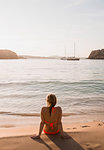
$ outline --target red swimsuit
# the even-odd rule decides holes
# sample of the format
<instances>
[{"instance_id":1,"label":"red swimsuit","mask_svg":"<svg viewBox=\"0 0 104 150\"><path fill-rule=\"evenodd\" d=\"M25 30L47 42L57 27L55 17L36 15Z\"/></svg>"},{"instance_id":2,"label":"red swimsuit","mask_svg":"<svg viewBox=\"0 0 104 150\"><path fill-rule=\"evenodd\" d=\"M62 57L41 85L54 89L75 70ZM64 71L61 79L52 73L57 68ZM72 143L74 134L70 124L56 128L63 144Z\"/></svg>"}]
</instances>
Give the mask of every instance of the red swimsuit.
<instances>
[{"instance_id":1,"label":"red swimsuit","mask_svg":"<svg viewBox=\"0 0 104 150\"><path fill-rule=\"evenodd\" d=\"M45 132L43 133L50 134L56 134L60 131L58 130L55 132L48 132L44 130L46 129L42 130ZM53 124L54 124L58 123L57 119L56 122L52 123L45 121L45 123L50 124L51 129L53 129ZM54 107L52 109L52 113L55 113L56 111Z\"/></svg>"}]
</instances>

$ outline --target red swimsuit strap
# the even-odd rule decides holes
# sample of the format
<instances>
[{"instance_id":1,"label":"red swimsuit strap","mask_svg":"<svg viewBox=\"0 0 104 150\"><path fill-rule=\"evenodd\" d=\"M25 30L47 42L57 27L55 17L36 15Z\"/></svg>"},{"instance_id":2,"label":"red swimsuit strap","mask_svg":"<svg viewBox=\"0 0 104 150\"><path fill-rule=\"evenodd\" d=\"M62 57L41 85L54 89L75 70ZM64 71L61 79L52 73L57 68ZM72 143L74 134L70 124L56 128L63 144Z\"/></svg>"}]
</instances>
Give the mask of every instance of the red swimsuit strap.
<instances>
[{"instance_id":1,"label":"red swimsuit strap","mask_svg":"<svg viewBox=\"0 0 104 150\"><path fill-rule=\"evenodd\" d=\"M57 119L56 122L51 123L46 121L43 121L46 123L52 125L50 124L55 124L59 121Z\"/></svg>"},{"instance_id":2,"label":"red swimsuit strap","mask_svg":"<svg viewBox=\"0 0 104 150\"><path fill-rule=\"evenodd\" d=\"M56 108L54 107L52 107L52 113L56 113Z\"/></svg>"},{"instance_id":3,"label":"red swimsuit strap","mask_svg":"<svg viewBox=\"0 0 104 150\"><path fill-rule=\"evenodd\" d=\"M43 130L45 134L55 134L59 133L59 130L58 130L55 132L48 132L44 130Z\"/></svg>"}]
</instances>

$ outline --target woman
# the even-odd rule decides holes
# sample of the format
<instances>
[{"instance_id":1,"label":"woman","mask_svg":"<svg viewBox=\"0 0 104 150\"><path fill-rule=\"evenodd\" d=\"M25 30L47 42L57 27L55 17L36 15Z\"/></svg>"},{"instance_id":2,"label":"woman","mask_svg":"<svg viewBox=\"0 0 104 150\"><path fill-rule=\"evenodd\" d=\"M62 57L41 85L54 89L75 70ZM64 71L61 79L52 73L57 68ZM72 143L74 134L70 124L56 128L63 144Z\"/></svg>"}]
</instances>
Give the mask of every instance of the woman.
<instances>
[{"instance_id":1,"label":"woman","mask_svg":"<svg viewBox=\"0 0 104 150\"><path fill-rule=\"evenodd\" d=\"M62 116L62 111L61 107L55 107L56 103L57 103L57 99L55 95L53 94L49 94L46 98L47 103L47 107L43 107L41 110L41 119L39 133L37 136L32 136L31 138L35 139L40 138L42 131L43 130L45 134L56 134L60 132L61 136L64 138L70 138L70 136L64 134L61 120Z\"/></svg>"}]
</instances>

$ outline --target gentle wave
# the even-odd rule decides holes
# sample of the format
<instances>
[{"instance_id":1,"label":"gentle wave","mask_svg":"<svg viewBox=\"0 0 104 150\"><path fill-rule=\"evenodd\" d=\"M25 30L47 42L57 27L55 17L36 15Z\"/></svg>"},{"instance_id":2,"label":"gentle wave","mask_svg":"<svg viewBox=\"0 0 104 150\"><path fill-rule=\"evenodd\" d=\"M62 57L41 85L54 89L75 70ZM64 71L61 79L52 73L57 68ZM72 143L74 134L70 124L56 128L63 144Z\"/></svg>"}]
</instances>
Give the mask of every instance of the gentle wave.
<instances>
[{"instance_id":1,"label":"gentle wave","mask_svg":"<svg viewBox=\"0 0 104 150\"><path fill-rule=\"evenodd\" d=\"M16 98L14 99L23 98L27 98L25 99L30 98L32 98L38 96L34 94L35 95L31 94L33 95L28 95L24 94L26 95L22 94L11 94L9 95L0 95L0 98Z\"/></svg>"},{"instance_id":2,"label":"gentle wave","mask_svg":"<svg viewBox=\"0 0 104 150\"><path fill-rule=\"evenodd\" d=\"M104 104L104 95L100 96L98 95L95 97L92 96L88 97L90 96L83 98L78 97L76 98L72 98L70 99L74 99L72 100L76 102L72 104L75 105L87 105L85 106L92 104L92 105L96 104L99 105Z\"/></svg>"},{"instance_id":3,"label":"gentle wave","mask_svg":"<svg viewBox=\"0 0 104 150\"><path fill-rule=\"evenodd\" d=\"M10 82L2 83L1 81L0 86L4 86L17 85L28 85L41 84L58 84L65 85L63 84L70 85L83 84L87 85L88 84L97 84L95 83L99 84L103 84L104 82L104 80L85 80L77 82L73 82L63 81L56 81L58 80L54 81L50 80L51 81L31 81L27 82L29 81L23 82Z\"/></svg>"},{"instance_id":4,"label":"gentle wave","mask_svg":"<svg viewBox=\"0 0 104 150\"><path fill-rule=\"evenodd\" d=\"M100 94L100 96L98 95L96 95L96 97L91 95L91 96L82 97L80 96L75 97L73 96L68 96L67 99L65 95L64 98L66 101L68 98L69 102L70 100L73 101L73 105L81 105L81 103L86 104L94 103L92 104L96 103L101 104L99 103L104 103L104 94ZM37 99L39 95L37 94L30 94L32 93L24 94L25 93L21 94L17 93L19 94L9 94L5 95L5 94L0 95L0 99L7 99L14 98L15 100L19 98L22 99L28 99L31 98L29 99L36 98L37 96Z\"/></svg>"},{"instance_id":5,"label":"gentle wave","mask_svg":"<svg viewBox=\"0 0 104 150\"><path fill-rule=\"evenodd\" d=\"M30 117L40 117L40 113L19 113L5 112L0 112L0 114L9 115L17 116ZM74 115L78 115L74 113L63 113L63 115L61 116L65 117Z\"/></svg>"},{"instance_id":6,"label":"gentle wave","mask_svg":"<svg viewBox=\"0 0 104 150\"><path fill-rule=\"evenodd\" d=\"M76 113L63 113L62 116L65 117L73 116L80 115L84 115L97 114L104 114L104 110L90 110L87 112L83 111L79 111ZM40 117L40 113L19 113L5 112L0 112L0 115L9 115L14 116L27 117Z\"/></svg>"}]
</instances>

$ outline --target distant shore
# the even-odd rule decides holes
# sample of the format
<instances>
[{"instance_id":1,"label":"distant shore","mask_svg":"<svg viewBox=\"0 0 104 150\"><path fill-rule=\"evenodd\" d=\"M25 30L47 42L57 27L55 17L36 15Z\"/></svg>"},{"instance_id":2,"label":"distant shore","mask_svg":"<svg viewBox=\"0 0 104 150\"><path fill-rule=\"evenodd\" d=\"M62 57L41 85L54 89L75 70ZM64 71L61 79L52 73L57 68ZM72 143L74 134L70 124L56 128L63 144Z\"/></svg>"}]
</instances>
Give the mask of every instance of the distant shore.
<instances>
[{"instance_id":1,"label":"distant shore","mask_svg":"<svg viewBox=\"0 0 104 150\"><path fill-rule=\"evenodd\" d=\"M61 57L59 56L47 56L49 57L42 56L38 56L26 55L19 55L19 57L18 55L19 59L61 59Z\"/></svg>"}]
</instances>

